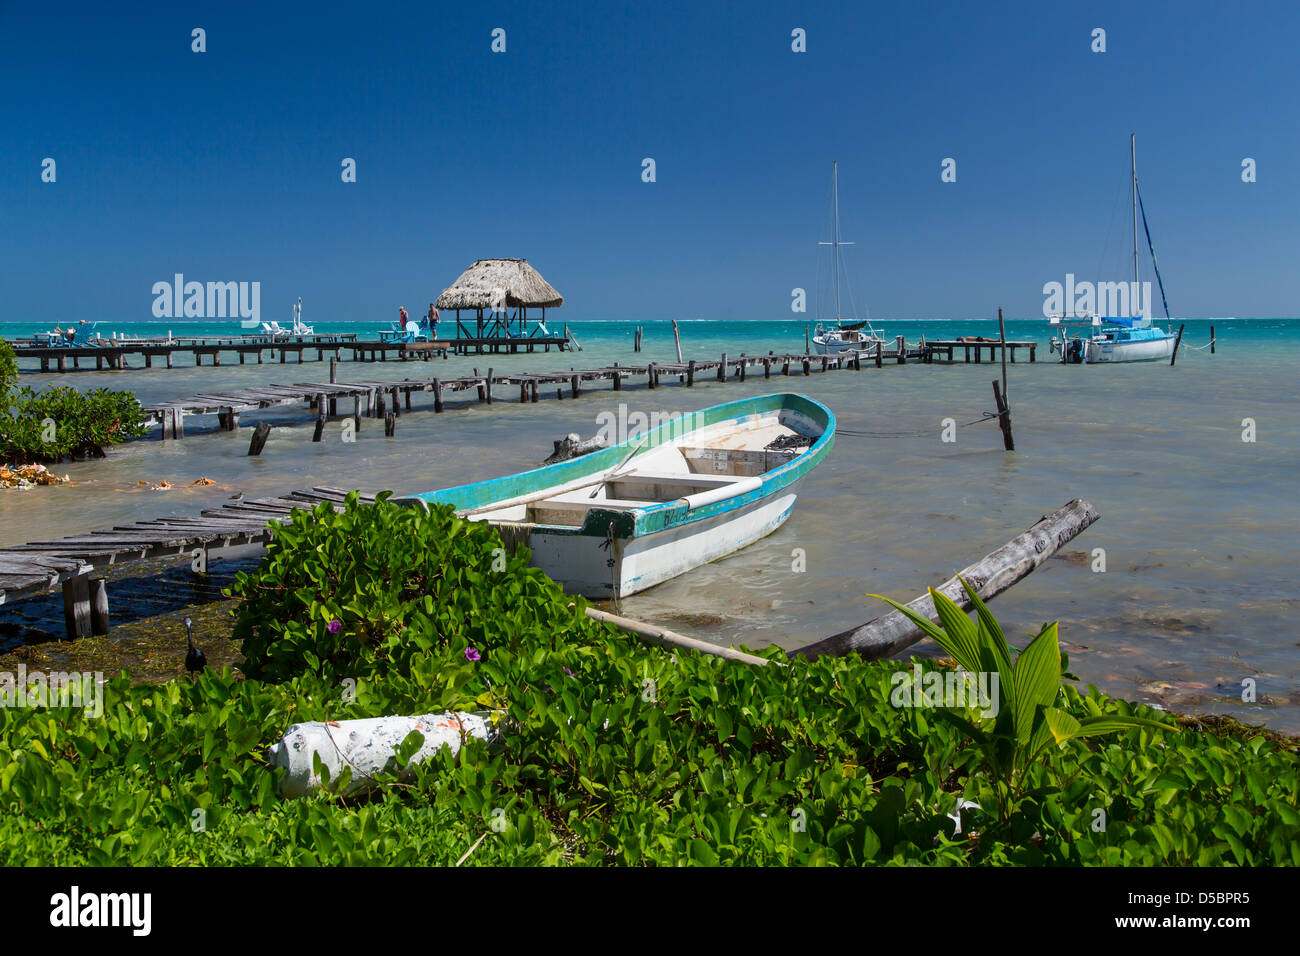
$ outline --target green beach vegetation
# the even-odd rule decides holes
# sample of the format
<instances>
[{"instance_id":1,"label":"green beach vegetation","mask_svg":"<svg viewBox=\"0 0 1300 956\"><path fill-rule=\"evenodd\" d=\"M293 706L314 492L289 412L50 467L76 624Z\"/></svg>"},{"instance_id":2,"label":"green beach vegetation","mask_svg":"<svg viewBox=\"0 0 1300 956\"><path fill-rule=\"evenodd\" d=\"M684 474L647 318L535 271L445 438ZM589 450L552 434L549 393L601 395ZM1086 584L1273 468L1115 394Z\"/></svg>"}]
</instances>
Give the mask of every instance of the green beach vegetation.
<instances>
[{"instance_id":1,"label":"green beach vegetation","mask_svg":"<svg viewBox=\"0 0 1300 956\"><path fill-rule=\"evenodd\" d=\"M244 674L212 670L159 685L137 684L124 674L107 682L101 715L74 708L0 707L0 854L5 864L457 864L521 864L705 865L720 864L1034 864L1241 865L1300 864L1300 762L1293 750L1262 735L1216 734L1173 725L1166 714L1070 686L1051 624L1018 656L1000 660L998 623L981 606L976 621L945 611L937 637L955 652L997 656L1008 677L1003 710L990 722L974 708L954 712L889 705L894 674L913 664L830 657L790 660L771 648L767 667L646 646L584 615L584 606L503 544L487 523L463 521L445 507L360 506L353 495L344 511L296 512L254 572L237 576L235 633L244 642ZM402 768L365 795L280 799L266 750L294 723L454 710L495 712L500 736ZM409 739L399 750L399 764L416 749Z\"/></svg>"},{"instance_id":2,"label":"green beach vegetation","mask_svg":"<svg viewBox=\"0 0 1300 956\"><path fill-rule=\"evenodd\" d=\"M103 456L105 448L145 434L144 413L133 393L100 388L82 392L67 386L50 386L40 391L17 385L18 370L13 348L0 339L0 396L4 397L0 411L0 461L17 464Z\"/></svg>"}]
</instances>

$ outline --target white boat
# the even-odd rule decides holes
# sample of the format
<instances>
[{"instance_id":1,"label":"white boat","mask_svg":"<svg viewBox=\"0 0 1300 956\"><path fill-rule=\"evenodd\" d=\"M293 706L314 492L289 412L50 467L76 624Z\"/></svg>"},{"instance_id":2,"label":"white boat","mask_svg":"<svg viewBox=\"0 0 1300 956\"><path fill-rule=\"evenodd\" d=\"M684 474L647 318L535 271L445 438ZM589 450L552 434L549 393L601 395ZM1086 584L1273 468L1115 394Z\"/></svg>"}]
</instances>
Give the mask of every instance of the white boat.
<instances>
[{"instance_id":1,"label":"white boat","mask_svg":"<svg viewBox=\"0 0 1300 956\"><path fill-rule=\"evenodd\" d=\"M834 442L835 418L827 407L802 395L780 393L718 405L667 421L620 444L590 454L523 473L399 499L403 504L450 504L462 516L495 524L508 543L530 548L533 563L572 593L607 599L631 595L745 547L778 529L792 513L799 481L826 456Z\"/></svg>"},{"instance_id":2,"label":"white boat","mask_svg":"<svg viewBox=\"0 0 1300 956\"><path fill-rule=\"evenodd\" d=\"M1170 329L1161 329L1153 325L1150 315L1150 302L1145 302L1140 310L1135 306L1132 311L1140 313L1134 317L1093 317L1088 323L1092 328L1089 333L1067 338L1065 329L1074 323L1053 318L1053 324L1061 326L1060 342L1053 341L1052 348L1061 350L1063 364L1088 364L1169 360L1179 341ZM1140 210L1155 273L1160 289L1166 318L1169 322L1169 312L1140 195L1135 160L1135 134L1131 134L1131 171L1133 238L1133 303L1142 287L1139 281L1137 220Z\"/></svg>"},{"instance_id":3,"label":"white boat","mask_svg":"<svg viewBox=\"0 0 1300 956\"><path fill-rule=\"evenodd\" d=\"M833 246L832 270L835 295L835 311L834 326L827 320L820 320L812 337L814 348L818 354L832 354L852 350L864 350L883 340L883 335L867 321L844 323L841 310L840 270L841 266L840 246L855 244L840 240L838 204L838 162L833 161L833 223L832 240L818 244Z\"/></svg>"}]
</instances>

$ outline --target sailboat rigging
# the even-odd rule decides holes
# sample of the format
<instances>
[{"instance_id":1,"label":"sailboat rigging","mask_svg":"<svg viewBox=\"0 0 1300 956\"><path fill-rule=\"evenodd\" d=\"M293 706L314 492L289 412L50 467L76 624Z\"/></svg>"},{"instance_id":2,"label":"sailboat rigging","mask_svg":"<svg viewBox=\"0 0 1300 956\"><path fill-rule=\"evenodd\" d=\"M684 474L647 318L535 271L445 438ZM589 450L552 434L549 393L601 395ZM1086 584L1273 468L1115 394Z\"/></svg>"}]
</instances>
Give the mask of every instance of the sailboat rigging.
<instances>
[{"instance_id":1,"label":"sailboat rigging","mask_svg":"<svg viewBox=\"0 0 1300 956\"><path fill-rule=\"evenodd\" d=\"M819 241L818 245L833 247L832 265L835 305L835 323L833 327L821 319L812 338L817 354L828 354L865 348L883 340L883 335L871 325L870 320L843 323L840 274L841 264L840 246L855 244L842 240L840 234L838 200L838 161L833 161L832 199L833 216L832 227L832 237L830 241Z\"/></svg>"}]
</instances>

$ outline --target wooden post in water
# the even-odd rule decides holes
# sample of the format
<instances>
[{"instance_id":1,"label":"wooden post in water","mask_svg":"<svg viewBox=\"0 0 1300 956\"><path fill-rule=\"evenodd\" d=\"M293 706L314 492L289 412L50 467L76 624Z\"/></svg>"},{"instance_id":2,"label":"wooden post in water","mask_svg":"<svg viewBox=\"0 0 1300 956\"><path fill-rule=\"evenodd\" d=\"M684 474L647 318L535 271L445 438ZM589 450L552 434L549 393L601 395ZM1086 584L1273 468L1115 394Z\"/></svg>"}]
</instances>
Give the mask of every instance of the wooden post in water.
<instances>
[{"instance_id":1,"label":"wooden post in water","mask_svg":"<svg viewBox=\"0 0 1300 956\"><path fill-rule=\"evenodd\" d=\"M683 362L680 336L678 324L676 320L672 320L672 324L676 349L677 361L679 364Z\"/></svg>"},{"instance_id":2,"label":"wooden post in water","mask_svg":"<svg viewBox=\"0 0 1300 956\"><path fill-rule=\"evenodd\" d=\"M1002 309L999 307L998 312L1001 351L1002 373L1002 393L1004 403L1009 403L1009 392L1007 382L1007 352L1005 326Z\"/></svg>"},{"instance_id":3,"label":"wooden post in water","mask_svg":"<svg viewBox=\"0 0 1300 956\"><path fill-rule=\"evenodd\" d=\"M390 411L385 415L385 437L392 437L395 435L396 415L394 412Z\"/></svg>"},{"instance_id":4,"label":"wooden post in water","mask_svg":"<svg viewBox=\"0 0 1300 956\"><path fill-rule=\"evenodd\" d=\"M689 387L693 386L694 381L695 367L696 364L695 360L690 360L687 368L686 385Z\"/></svg>"},{"instance_id":5,"label":"wooden post in water","mask_svg":"<svg viewBox=\"0 0 1300 956\"><path fill-rule=\"evenodd\" d=\"M318 393L316 397L317 409L317 419L312 440L315 443L319 443L322 439L326 425L327 415L327 405L324 393Z\"/></svg>"},{"instance_id":6,"label":"wooden post in water","mask_svg":"<svg viewBox=\"0 0 1300 956\"><path fill-rule=\"evenodd\" d=\"M354 433L359 432L361 425L361 397L359 393L353 395L354 409L353 413L354 429Z\"/></svg>"},{"instance_id":7,"label":"wooden post in water","mask_svg":"<svg viewBox=\"0 0 1300 956\"><path fill-rule=\"evenodd\" d=\"M877 368L881 368L883 363L883 340L877 340L875 344L875 364Z\"/></svg>"},{"instance_id":8,"label":"wooden post in water","mask_svg":"<svg viewBox=\"0 0 1300 956\"><path fill-rule=\"evenodd\" d=\"M651 362L648 366L647 370L648 378L648 388L653 390L656 386L655 373L655 363ZM616 380L616 389L617 385L617 377Z\"/></svg>"},{"instance_id":9,"label":"wooden post in water","mask_svg":"<svg viewBox=\"0 0 1300 956\"><path fill-rule=\"evenodd\" d=\"M718 371L717 379L722 382L726 382L727 366L727 353L721 353L721 359Z\"/></svg>"},{"instance_id":10,"label":"wooden post in water","mask_svg":"<svg viewBox=\"0 0 1300 956\"><path fill-rule=\"evenodd\" d=\"M337 354L330 359L329 376L329 381L332 385L337 383L337 372L338 360Z\"/></svg>"},{"instance_id":11,"label":"wooden post in water","mask_svg":"<svg viewBox=\"0 0 1300 956\"><path fill-rule=\"evenodd\" d=\"M434 396L434 409L435 413L442 413L444 410L442 395L442 386L439 377L434 377L432 385Z\"/></svg>"},{"instance_id":12,"label":"wooden post in water","mask_svg":"<svg viewBox=\"0 0 1300 956\"><path fill-rule=\"evenodd\" d=\"M580 378L578 374L573 374L570 381L572 394L572 398L578 398L580 391Z\"/></svg>"},{"instance_id":13,"label":"wooden post in water","mask_svg":"<svg viewBox=\"0 0 1300 956\"><path fill-rule=\"evenodd\" d=\"M253 457L260 456L272 430L272 426L265 422L261 422L257 426L251 439L248 455Z\"/></svg>"},{"instance_id":14,"label":"wooden post in water","mask_svg":"<svg viewBox=\"0 0 1300 956\"><path fill-rule=\"evenodd\" d=\"M1181 324L1177 334L1174 347L1171 355L1171 359L1170 363L1171 367L1175 364L1177 354L1181 339L1185 326L1184 324Z\"/></svg>"},{"instance_id":15,"label":"wooden post in water","mask_svg":"<svg viewBox=\"0 0 1300 956\"><path fill-rule=\"evenodd\" d=\"M1215 334L1215 330L1214 326L1210 326L1211 339L1210 344L1210 353L1215 355L1215 347L1216 341Z\"/></svg>"},{"instance_id":16,"label":"wooden post in water","mask_svg":"<svg viewBox=\"0 0 1300 956\"><path fill-rule=\"evenodd\" d=\"M91 631L95 635L107 635L110 629L109 606L105 579L98 575L90 579L89 586Z\"/></svg>"},{"instance_id":17,"label":"wooden post in water","mask_svg":"<svg viewBox=\"0 0 1300 956\"><path fill-rule=\"evenodd\" d=\"M88 578L83 574L69 579L62 585L66 636L70 639L90 637L92 633L91 614L91 607Z\"/></svg>"},{"instance_id":18,"label":"wooden post in water","mask_svg":"<svg viewBox=\"0 0 1300 956\"><path fill-rule=\"evenodd\" d=\"M805 325L805 354L811 353L810 338L810 329L807 322Z\"/></svg>"},{"instance_id":19,"label":"wooden post in water","mask_svg":"<svg viewBox=\"0 0 1300 956\"><path fill-rule=\"evenodd\" d=\"M906 364L906 359L905 340L903 335L899 335L896 340L897 346L897 364Z\"/></svg>"},{"instance_id":20,"label":"wooden post in water","mask_svg":"<svg viewBox=\"0 0 1300 956\"><path fill-rule=\"evenodd\" d=\"M999 421L1004 440L1004 450L1009 451L1014 451L1014 443L1011 429L1009 408L999 386L998 380L994 380L992 384Z\"/></svg>"}]
</instances>

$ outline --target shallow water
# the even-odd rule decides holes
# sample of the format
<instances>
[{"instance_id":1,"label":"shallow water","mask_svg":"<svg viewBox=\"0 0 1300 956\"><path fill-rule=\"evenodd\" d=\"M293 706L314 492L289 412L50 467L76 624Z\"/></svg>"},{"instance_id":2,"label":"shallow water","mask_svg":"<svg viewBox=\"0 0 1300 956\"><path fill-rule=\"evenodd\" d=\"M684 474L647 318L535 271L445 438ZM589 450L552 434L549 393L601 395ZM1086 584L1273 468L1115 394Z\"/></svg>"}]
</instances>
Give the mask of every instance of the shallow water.
<instances>
[{"instance_id":1,"label":"shallow water","mask_svg":"<svg viewBox=\"0 0 1300 956\"><path fill-rule=\"evenodd\" d=\"M259 497L315 485L415 492L533 467L567 432L595 433L601 413L686 411L767 391L798 390L830 406L843 432L828 460L806 479L791 520L775 534L742 552L621 602L623 613L715 641L793 647L880 615L870 591L909 600L1075 497L1088 498L1102 519L994 605L1014 644L1045 621L1059 619L1073 674L1107 692L1191 712L1223 713L1291 732L1300 731L1294 570L1300 557L1295 482L1300 451L1298 320L1217 321L1218 352L1184 350L1175 365L1064 367L1048 361L1044 323L1009 322L1008 338L1040 341L1040 362L1007 367L1017 452L1004 454L996 423L958 427L955 444L940 441L942 419L971 423L992 408L993 365L891 367L723 383L705 377L689 391L666 376L661 390L594 385L578 399L518 405L516 392L502 388L490 408L459 392L436 417L430 395L418 397L389 440L376 420L364 419L356 444L344 444L336 422L320 445L311 443L311 414L304 409L247 413L237 434L217 432L215 419L189 419L183 442L144 440L113 450L107 460L57 466L73 478L69 485L0 494L0 544L8 545L221 505L236 491ZM341 366L339 380L447 377L479 369L568 369L676 358L668 323L646 323L645 352L633 355L631 325L571 323L585 350ZM146 403L243 385L320 381L326 366L286 364L23 376L24 385L50 381L131 389ZM681 325L686 358L802 349L803 323L687 323ZM886 333L934 339L963 334L996 335L996 322L887 324ZM280 424L260 458L246 457L250 425L264 419ZM175 577L148 598L162 610L191 598ZM1205 345L1209 322L1188 322L1185 342ZM0 614L12 627L37 626L13 606ZM157 493L136 483L162 478L178 487ZM1242 703L1242 681L1256 681L1257 702ZM1254 419L1257 441L1242 441L1245 418ZM1092 571L1097 548L1105 549L1106 572ZM806 572L794 572L795 548L806 552ZM217 480L211 487L189 487L201 475Z\"/></svg>"}]
</instances>

